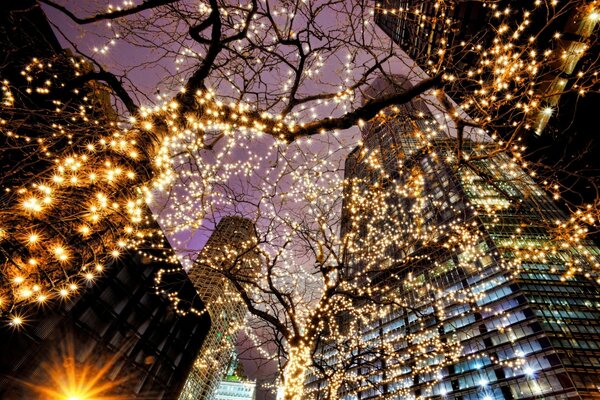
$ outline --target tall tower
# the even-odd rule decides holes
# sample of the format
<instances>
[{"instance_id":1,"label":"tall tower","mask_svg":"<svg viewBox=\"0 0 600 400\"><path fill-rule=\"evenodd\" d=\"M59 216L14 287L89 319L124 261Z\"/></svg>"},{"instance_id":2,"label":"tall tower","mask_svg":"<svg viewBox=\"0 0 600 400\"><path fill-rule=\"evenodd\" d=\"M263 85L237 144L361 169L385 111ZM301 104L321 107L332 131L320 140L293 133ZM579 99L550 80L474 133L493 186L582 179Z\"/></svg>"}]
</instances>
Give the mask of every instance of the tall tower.
<instances>
[{"instance_id":1,"label":"tall tower","mask_svg":"<svg viewBox=\"0 0 600 400\"><path fill-rule=\"evenodd\" d=\"M246 308L229 278L224 275L229 274L242 284L246 280L254 280L260 269L260 261L254 250L256 239L253 221L242 217L228 216L222 218L197 259L189 275L211 318L212 326L180 396L181 400L209 399L214 393L222 376L225 372L235 344L237 334L245 319Z\"/></svg>"},{"instance_id":2,"label":"tall tower","mask_svg":"<svg viewBox=\"0 0 600 400\"><path fill-rule=\"evenodd\" d=\"M99 82L92 82L75 90L28 93L29 79L23 72L34 56L41 65L54 65L41 76L68 84L68 77L81 76L74 65L78 57L62 48L39 2L32 0L0 2L0 77L15 93L12 107L5 101L0 108L0 120L8 122L0 135L0 182L2 189L0 212L4 231L0 243L0 316L3 321L17 290L10 289L10 274L20 270L19 260L25 260L33 254L16 239L34 225L37 232L49 232L48 237L40 233L42 251L52 249L54 238L60 238L71 247L71 264L64 263L60 268L52 268L50 257L40 257L42 268L28 272L34 283L32 296L38 303L17 303L17 317L10 326L0 322L0 399L83 398L172 399L181 389L210 326L209 316L184 315L189 308L204 309L186 273L177 271L163 275L164 287L178 291L179 306L176 310L167 296L155 291L156 279L163 269L180 267L167 256L174 253L168 242L153 241L152 248L139 247L139 252L121 250L118 256L106 258L101 255L116 235L117 214L106 214L110 225L94 224L93 242L77 238L73 229L84 218L81 211L90 207L86 197L88 192L101 193L105 187L96 182L88 186L80 180L75 191L66 190L60 194L54 215L61 223L55 224L40 217L20 218L11 205L18 200L17 189L39 185L64 155L73 156L80 154L80 143L93 143L106 134L117 120L107 93ZM88 130L81 120L71 119L73 109L78 114L90 110L85 119L101 121ZM51 153L43 153L23 144L25 139L45 144ZM54 126L69 132L77 131L78 139L65 141ZM159 225L151 221L145 228L161 237ZM122 160L113 152L108 158L114 167ZM19 121L11 127L20 139L6 133L11 121ZM85 205L80 209L69 199L77 197ZM119 186L111 184L110 191L122 191ZM64 105L60 113L55 112L58 103Z\"/></svg>"},{"instance_id":3,"label":"tall tower","mask_svg":"<svg viewBox=\"0 0 600 400\"><path fill-rule=\"evenodd\" d=\"M484 142L467 140L463 144L463 153L471 156L468 165L456 161L457 140L436 132L438 124L420 101L416 100L402 109L395 117L380 125L368 125L363 132L364 146L351 153L346 163L346 178L367 176L372 173L365 161L371 156L379 159L388 189L404 185L417 174L422 181L421 198L427 199L421 213L414 216L422 226L452 226L451 220L472 226L479 239L468 253L445 249L428 255L409 269L394 289L407 301L409 307L392 308L387 315L374 317L363 329L364 342L385 339L405 361L397 364L372 363L356 366L356 374L373 377L367 385L347 389L338 396L344 399L398 398L474 399L600 399L597 375L600 371L600 289L595 273L600 265L600 249L569 230L567 218L546 193L505 153L482 157ZM411 335L418 338L439 337L440 343L455 341L462 347L458 358L437 368L434 356L429 366L415 365L409 361L421 342L405 338ZM411 207L410 199L400 199L394 206L401 210ZM392 213L389 218L410 217L411 212ZM395 260L402 260L403 254L393 254ZM391 264L389 269L402 276ZM361 267L349 259L347 264Z\"/></svg>"},{"instance_id":4,"label":"tall tower","mask_svg":"<svg viewBox=\"0 0 600 400\"><path fill-rule=\"evenodd\" d=\"M422 69L427 70L436 66L442 54L439 50L450 50L457 52L459 43L472 40L477 41L482 39L483 25L487 16L491 9L484 2L467 0L449 1L442 2L434 0L382 0L375 3L375 23L416 62Z\"/></svg>"},{"instance_id":5,"label":"tall tower","mask_svg":"<svg viewBox=\"0 0 600 400\"><path fill-rule=\"evenodd\" d=\"M522 138L528 150L527 160L547 166L546 175L551 175L566 188L561 198L575 205L595 202L597 197L596 189L599 172L595 158L598 149L595 132L591 127L595 125L595 110L600 108L600 94L579 90L586 84L577 81L589 71L597 69L599 10L598 1L574 0L563 2L539 1L534 8L506 0L494 1L450 0L377 0L375 4L375 23L421 68L430 75L443 72L457 76L456 84L445 84L444 91L460 104L469 102L474 96L474 90L485 88L494 79L489 71L478 78L485 82L482 88L465 78L483 62L495 65L494 57L485 61L485 55L493 51L496 41L503 43L504 39L497 29L502 25L506 27L523 23L527 28L521 32L520 39L509 43L527 54L543 54L549 51L550 57L541 61L535 84L535 100L541 104L528 115L529 130ZM495 126L497 133L506 140L515 133L510 122L503 123L501 118ZM545 4L553 10L547 12ZM504 94L494 93L499 98ZM523 102L531 102L527 97ZM527 42L534 37L535 41Z\"/></svg>"}]
</instances>

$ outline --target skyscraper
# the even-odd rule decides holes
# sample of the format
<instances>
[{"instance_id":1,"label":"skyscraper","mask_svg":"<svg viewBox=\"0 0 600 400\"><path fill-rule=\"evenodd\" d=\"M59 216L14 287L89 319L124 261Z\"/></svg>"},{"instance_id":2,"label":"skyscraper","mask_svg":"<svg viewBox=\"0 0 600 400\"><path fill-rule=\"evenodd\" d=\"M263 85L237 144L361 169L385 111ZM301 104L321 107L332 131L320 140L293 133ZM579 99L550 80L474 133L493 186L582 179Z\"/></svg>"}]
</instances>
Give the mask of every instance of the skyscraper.
<instances>
[{"instance_id":1,"label":"skyscraper","mask_svg":"<svg viewBox=\"0 0 600 400\"><path fill-rule=\"evenodd\" d=\"M37 283L30 288L38 304L19 303L17 308L5 308L11 271L21 266L15 261L27 254L26 247L18 244L16 237L2 237L0 261L3 302L0 316L7 310L15 313L11 326L0 326L0 399L64 398L95 398L102 397L171 399L178 394L210 326L209 315L182 315L192 307L199 310L204 308L186 274L175 272L163 275L164 289L178 291L180 308L175 309L169 296L156 293L155 278L161 269L173 268L173 264L164 260L172 250L167 243L159 243L160 228L150 220L143 227L157 240L141 254L122 248L110 258L102 258L100 248L71 236L71 228L63 229L78 218L67 217L67 213L80 214L65 194L56 202L60 217L48 236L41 236L40 248L51 249L53 238L60 237L70 245L72 263L59 269L45 268L53 262L47 257L40 258L41 269L31 275ZM4 102L1 109L2 120L18 120L15 133L49 147L46 155L12 140L4 130L1 136L0 166L3 194L0 200L4 230L19 233L29 230L25 220L7 222L6 215L15 212L11 206L16 198L10 195L22 184L26 187L38 184L63 154L77 155L70 141L59 139L51 144L46 138L57 135L52 126L60 126L70 132L76 124L69 124L71 106L80 111L86 109L101 122L86 134L80 130L77 139L89 143L94 135L100 135L116 121L108 94L97 81L76 90L53 91L50 97L46 91L31 90L24 72L34 59L39 66L52 64L54 69L43 72L57 79L75 75L76 56L62 48L38 2L34 0L2 2L0 7L0 72L5 86L10 84L15 93L13 107ZM98 242L110 243L111 230L96 225ZM40 229L48 222L36 216L33 224ZM85 198L83 184L72 197ZM57 104L70 105L58 114ZM84 101L76 92L85 96L89 102ZM88 264L90 254L95 261Z\"/></svg>"},{"instance_id":2,"label":"skyscraper","mask_svg":"<svg viewBox=\"0 0 600 400\"><path fill-rule=\"evenodd\" d=\"M260 271L260 262L254 251L256 240L253 221L240 217L228 216L221 219L195 263L189 275L200 297L206 306L212 322L212 327L182 391L180 396L181 400L193 400L209 398L213 395L226 369L237 338L237 334L245 318L246 308L230 280L223 273L229 273L241 282L248 279L255 279L255 274Z\"/></svg>"},{"instance_id":3,"label":"skyscraper","mask_svg":"<svg viewBox=\"0 0 600 400\"><path fill-rule=\"evenodd\" d=\"M479 140L465 140L462 151L471 156L469 165L456 163L456 139L437 132L438 124L422 102L416 100L401 109L393 119L381 124L372 123L363 130L364 147L351 152L346 163L346 178L361 177L375 181L380 178L366 163L368 156L380 161L385 179L380 179L389 188L405 185L417 175L423 191L414 198L426 199L420 214L413 216L421 226L451 226L453 220L472 227L472 233L478 235L478 243L467 251L461 252L441 248L405 270L388 269L403 278L394 288L410 306L393 308L385 315L376 317L362 329L365 346L374 341L384 341L397 353L398 363L384 364L376 360L356 366L354 373L370 377L368 386L346 387L340 397L346 399L391 398L532 399L600 398L597 375L600 370L600 292L596 272L600 262L600 249L568 229L568 220L547 194L505 153L481 157L480 147L486 143ZM433 336L441 343L455 342L460 345L460 355L454 360L442 359L434 346L427 366L411 360L411 355ZM398 199L395 208L407 210L413 199ZM373 282L394 283L383 275L371 277ZM350 274L361 265L347 259ZM449 238L441 232L441 243ZM394 254L393 259L402 259L402 254ZM422 250L413 248L414 255ZM393 212L389 218L399 218Z\"/></svg>"},{"instance_id":4,"label":"skyscraper","mask_svg":"<svg viewBox=\"0 0 600 400\"><path fill-rule=\"evenodd\" d=\"M450 1L384 0L375 4L375 22L387 35L407 53L410 58L429 74L443 70L453 74L465 74L483 60L477 58L482 51L492 52L497 40L503 41L501 26L515 22L524 23L522 31L535 36L535 41L527 48L534 53L550 50L555 54L546 64L540 67L541 78L537 86L537 92L548 94L541 109L554 108L558 105L561 93L567 89L567 82L575 78L574 73L578 64L585 70L595 56L585 54L591 45L598 44L591 38L598 23L598 6L596 1L577 0L558 5L550 13L542 12L538 15L528 9L523 16L510 2L505 0L492 2L465 0ZM538 115L534 132L540 135L553 113L546 112ZM458 100L465 98L465 91L449 91ZM510 46L520 46L519 35L515 35ZM530 37L524 36L523 40L527 41Z\"/></svg>"},{"instance_id":5,"label":"skyscraper","mask_svg":"<svg viewBox=\"0 0 600 400\"><path fill-rule=\"evenodd\" d=\"M491 8L486 7L485 2L475 1L453 1L449 2L409 0L383 0L375 3L375 23L420 66L426 71L436 66L443 53L439 51L449 49L458 53L457 45L466 41L484 39L482 27Z\"/></svg>"},{"instance_id":6,"label":"skyscraper","mask_svg":"<svg viewBox=\"0 0 600 400\"><path fill-rule=\"evenodd\" d=\"M593 110L600 108L600 95L591 91L580 91L588 73L591 77L596 64L599 44L597 33L599 9L597 1L580 0L563 2L535 2L536 7L524 9L531 4L523 5L504 0L491 2L463 0L451 1L384 0L375 2L375 23L420 67L430 75L443 71L459 77L458 84L445 85L445 92L460 104L473 97L473 89L483 89L466 77L483 62L495 63L494 56L486 61L482 53L493 54L496 41L520 48L523 54L543 54L548 51L550 56L539 64L535 84L535 97L541 105L528 116L529 131L521 137L527 148L527 158L532 162L541 163L547 167L546 175L552 174L566 189L562 195L566 201L576 205L595 202L597 196L595 179L599 174L594 157L598 147L594 140L595 132L589 128L595 124ZM494 126L501 138L508 139L515 133L512 125L501 119ZM499 26L512 27L523 23L522 33L507 41L499 30ZM499 57L514 56L499 52ZM544 5L551 4L547 13ZM531 37L536 41L528 42Z\"/></svg>"}]
</instances>

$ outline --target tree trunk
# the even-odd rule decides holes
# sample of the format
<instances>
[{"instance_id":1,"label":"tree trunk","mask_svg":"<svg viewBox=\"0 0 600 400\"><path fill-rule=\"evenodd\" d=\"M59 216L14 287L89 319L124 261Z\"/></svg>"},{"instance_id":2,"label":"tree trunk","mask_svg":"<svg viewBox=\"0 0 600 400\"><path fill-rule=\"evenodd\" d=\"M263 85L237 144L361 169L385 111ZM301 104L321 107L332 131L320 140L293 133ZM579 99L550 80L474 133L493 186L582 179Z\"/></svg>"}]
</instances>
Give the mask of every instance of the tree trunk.
<instances>
[{"instance_id":1,"label":"tree trunk","mask_svg":"<svg viewBox=\"0 0 600 400\"><path fill-rule=\"evenodd\" d=\"M344 375L344 371L336 371L333 375L329 380L328 385L328 400L339 400L338 393L340 388L343 381Z\"/></svg>"},{"instance_id":2,"label":"tree trunk","mask_svg":"<svg viewBox=\"0 0 600 400\"><path fill-rule=\"evenodd\" d=\"M306 375L308 369L311 361L311 346L301 341L297 346L292 347L289 352L289 360L284 372L284 400L302 400Z\"/></svg>"}]
</instances>

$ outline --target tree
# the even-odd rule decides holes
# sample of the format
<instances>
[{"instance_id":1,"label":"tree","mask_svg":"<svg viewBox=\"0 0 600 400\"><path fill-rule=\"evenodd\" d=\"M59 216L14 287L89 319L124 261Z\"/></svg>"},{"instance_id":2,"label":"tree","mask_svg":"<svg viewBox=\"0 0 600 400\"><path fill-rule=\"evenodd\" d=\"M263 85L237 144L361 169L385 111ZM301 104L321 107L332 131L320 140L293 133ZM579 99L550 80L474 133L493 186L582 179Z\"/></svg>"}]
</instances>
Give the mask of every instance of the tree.
<instances>
[{"instance_id":1,"label":"tree","mask_svg":"<svg viewBox=\"0 0 600 400\"><path fill-rule=\"evenodd\" d=\"M256 249L264 262L264 279L250 283L221 268L214 269L231 280L253 317L251 323L274 342L288 398L300 398L309 367L327 379L331 399L363 378L340 373L363 364L401 363L388 344L371 344L356 354L358 333L371 314L383 315L392 307L420 310L419 298L403 299L394 285L411 287L409 272L437 251L477 252L478 234L465 218L449 226L425 226L418 216L432 199L420 189L422 174L407 177L406 186L391 191L385 182L394 179L381 165L383 158L365 154L372 173L345 181L341 175L343 158L358 141L350 128L402 118L415 122L422 117L408 114L398 107L422 96L429 107L451 117L432 130L458 139L449 144L458 166L495 184L477 162L508 152L518 164L559 196L562 184L526 158L520 142L536 128L531 118L558 92L536 90L552 73L555 42L537 43L558 17L574 10L587 14L593 32L597 19L594 3L572 2L564 6L540 1L526 9L502 9L502 2L481 2L495 10L481 33L466 43L455 43L430 59L428 76L374 28L373 12L420 16L418 9L397 10L365 1L207 1L150 0L104 11L71 8L51 0L39 0L49 12L65 14L72 25L53 25L75 54L47 54L22 66L24 73L4 82L3 152L28 160L2 176L6 191L0 220L4 254L1 310L15 324L22 320L22 306L75 292L124 248L142 249L156 234L147 228L151 219L145 207L154 194L159 223L174 238L191 229L210 229L222 215L235 214L252 218L257 224ZM557 225L555 238L559 247L561 240L582 241L589 226L597 227L599 201L592 204L573 204L572 218ZM597 64L592 60L565 90L582 94L597 91ZM141 69L154 67L163 70L157 101L133 78ZM399 71L413 83L374 95L369 90L376 77L386 77L393 86ZM80 28L107 43L90 53L69 33ZM107 66L113 41L126 49L127 64L122 67ZM440 343L429 337L431 345L451 360L459 349L455 343ZM484 131L493 138L475 151L464 143ZM329 347L348 358L323 359L317 350ZM440 22L455 2L442 0L438 5ZM349 225L339 231L342 200ZM447 99L446 93L462 92L459 105ZM390 218L406 202L404 218ZM424 133L415 139L426 146L430 138ZM382 275L398 283L380 283ZM450 19L445 40L453 33ZM597 45L592 35L586 48ZM413 362L428 355L415 353ZM50 238L49 246L36 244Z\"/></svg>"}]
</instances>

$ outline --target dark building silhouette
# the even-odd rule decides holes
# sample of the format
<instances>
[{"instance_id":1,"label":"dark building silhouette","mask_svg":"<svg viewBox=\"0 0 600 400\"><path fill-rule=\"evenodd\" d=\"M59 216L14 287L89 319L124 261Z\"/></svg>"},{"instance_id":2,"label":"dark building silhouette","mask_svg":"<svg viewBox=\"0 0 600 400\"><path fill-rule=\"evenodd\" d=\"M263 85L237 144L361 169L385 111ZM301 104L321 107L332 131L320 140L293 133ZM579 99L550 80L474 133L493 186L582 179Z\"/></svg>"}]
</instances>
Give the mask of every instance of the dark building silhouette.
<instances>
[{"instance_id":1,"label":"dark building silhouette","mask_svg":"<svg viewBox=\"0 0 600 400\"><path fill-rule=\"evenodd\" d=\"M167 296L155 294L154 279L159 269L173 267L144 257L126 255L107 268L105 274L75 298L25 315L22 328L1 327L0 332L0 399L20 399L35 398L35 389L29 386L57 388L57 383L52 380L52 372L60 374L67 362L73 363L78 371L89 367L93 373L107 367L97 385L108 385L105 395L119 395L123 398L166 399L176 398L192 366L201 345L210 327L210 318L206 313L199 317L190 313L184 316L176 312ZM197 309L204 308L186 274L182 272L163 275L162 280L166 289L175 291ZM180 304L180 309L186 310L185 304Z\"/></svg>"},{"instance_id":2,"label":"dark building silhouette","mask_svg":"<svg viewBox=\"0 0 600 400\"><path fill-rule=\"evenodd\" d=\"M446 2L410 0L385 0L376 2L375 13L375 23L420 66L425 70L430 70L436 67L441 57L440 50L452 49L453 55L460 58L456 62L466 62L462 59L468 54L456 45L462 42L486 39L482 28L488 13L488 8L481 1L466 1Z\"/></svg>"},{"instance_id":3,"label":"dark building silhouette","mask_svg":"<svg viewBox=\"0 0 600 400\"><path fill-rule=\"evenodd\" d=\"M21 2L13 1L8 1L0 3L0 80L4 86L6 82L20 90L13 90L14 102L22 112L0 109L1 118L8 121L14 118L21 120L20 124L22 133L34 137L39 134L29 127L35 126L38 122L39 113L55 108L46 96L36 92L26 93L28 83L26 77L21 74L26 65L31 63L34 57L49 58L64 52L52 30L44 13L34 0L26 0ZM0 137L0 166L2 170L2 183L8 188L18 180L36 173L42 168L40 164L48 164L36 159L35 167L29 158L25 149L20 149L11 142L9 137L3 133Z\"/></svg>"},{"instance_id":4,"label":"dark building silhouette","mask_svg":"<svg viewBox=\"0 0 600 400\"><path fill-rule=\"evenodd\" d=\"M163 251L147 250L144 256L134 253L121 253L118 259L94 271L93 281L86 284L82 274L72 280L78 284L61 298L57 287L53 287L57 294L51 301L14 310L23 323L11 326L3 323L0 329L0 398L9 400L42 398L89 398L117 396L122 399L176 399L210 326L209 314L185 313L192 307L200 311L205 308L184 271L163 273L161 283L162 295L155 287L155 277L160 269L176 270L178 266L157 260L165 258ZM58 103L71 111L86 106L89 115L102 121L97 130L109 129L114 116L107 91L97 81L77 86L79 96L74 95L74 87L61 87L62 78L75 76L73 66L77 62L68 51L62 49L38 3L32 0L12 1L0 3L0 78L13 88L13 105L0 109L0 118L11 123L14 133L36 139L55 123L73 129L76 124L69 125L68 117L55 112ZM1 209L15 201L14 192L6 190L32 182L54 162L54 157L70 145L69 137L56 139L47 153L35 152L22 143L14 140L4 130L0 136L0 159L2 191L0 198ZM27 253L13 238L26 228L15 223L0 245L0 284L8 285L8 268ZM39 73L53 80L52 97L29 86L27 79L21 72L35 58L46 67L51 61L53 68ZM73 241L73 255L84 254L91 248ZM175 308L169 294L175 292L181 300ZM89 100L85 104L81 98L86 95ZM165 254L173 251L166 245ZM155 224L149 230L160 230ZM89 138L74 138L84 141Z\"/></svg>"}]
</instances>

